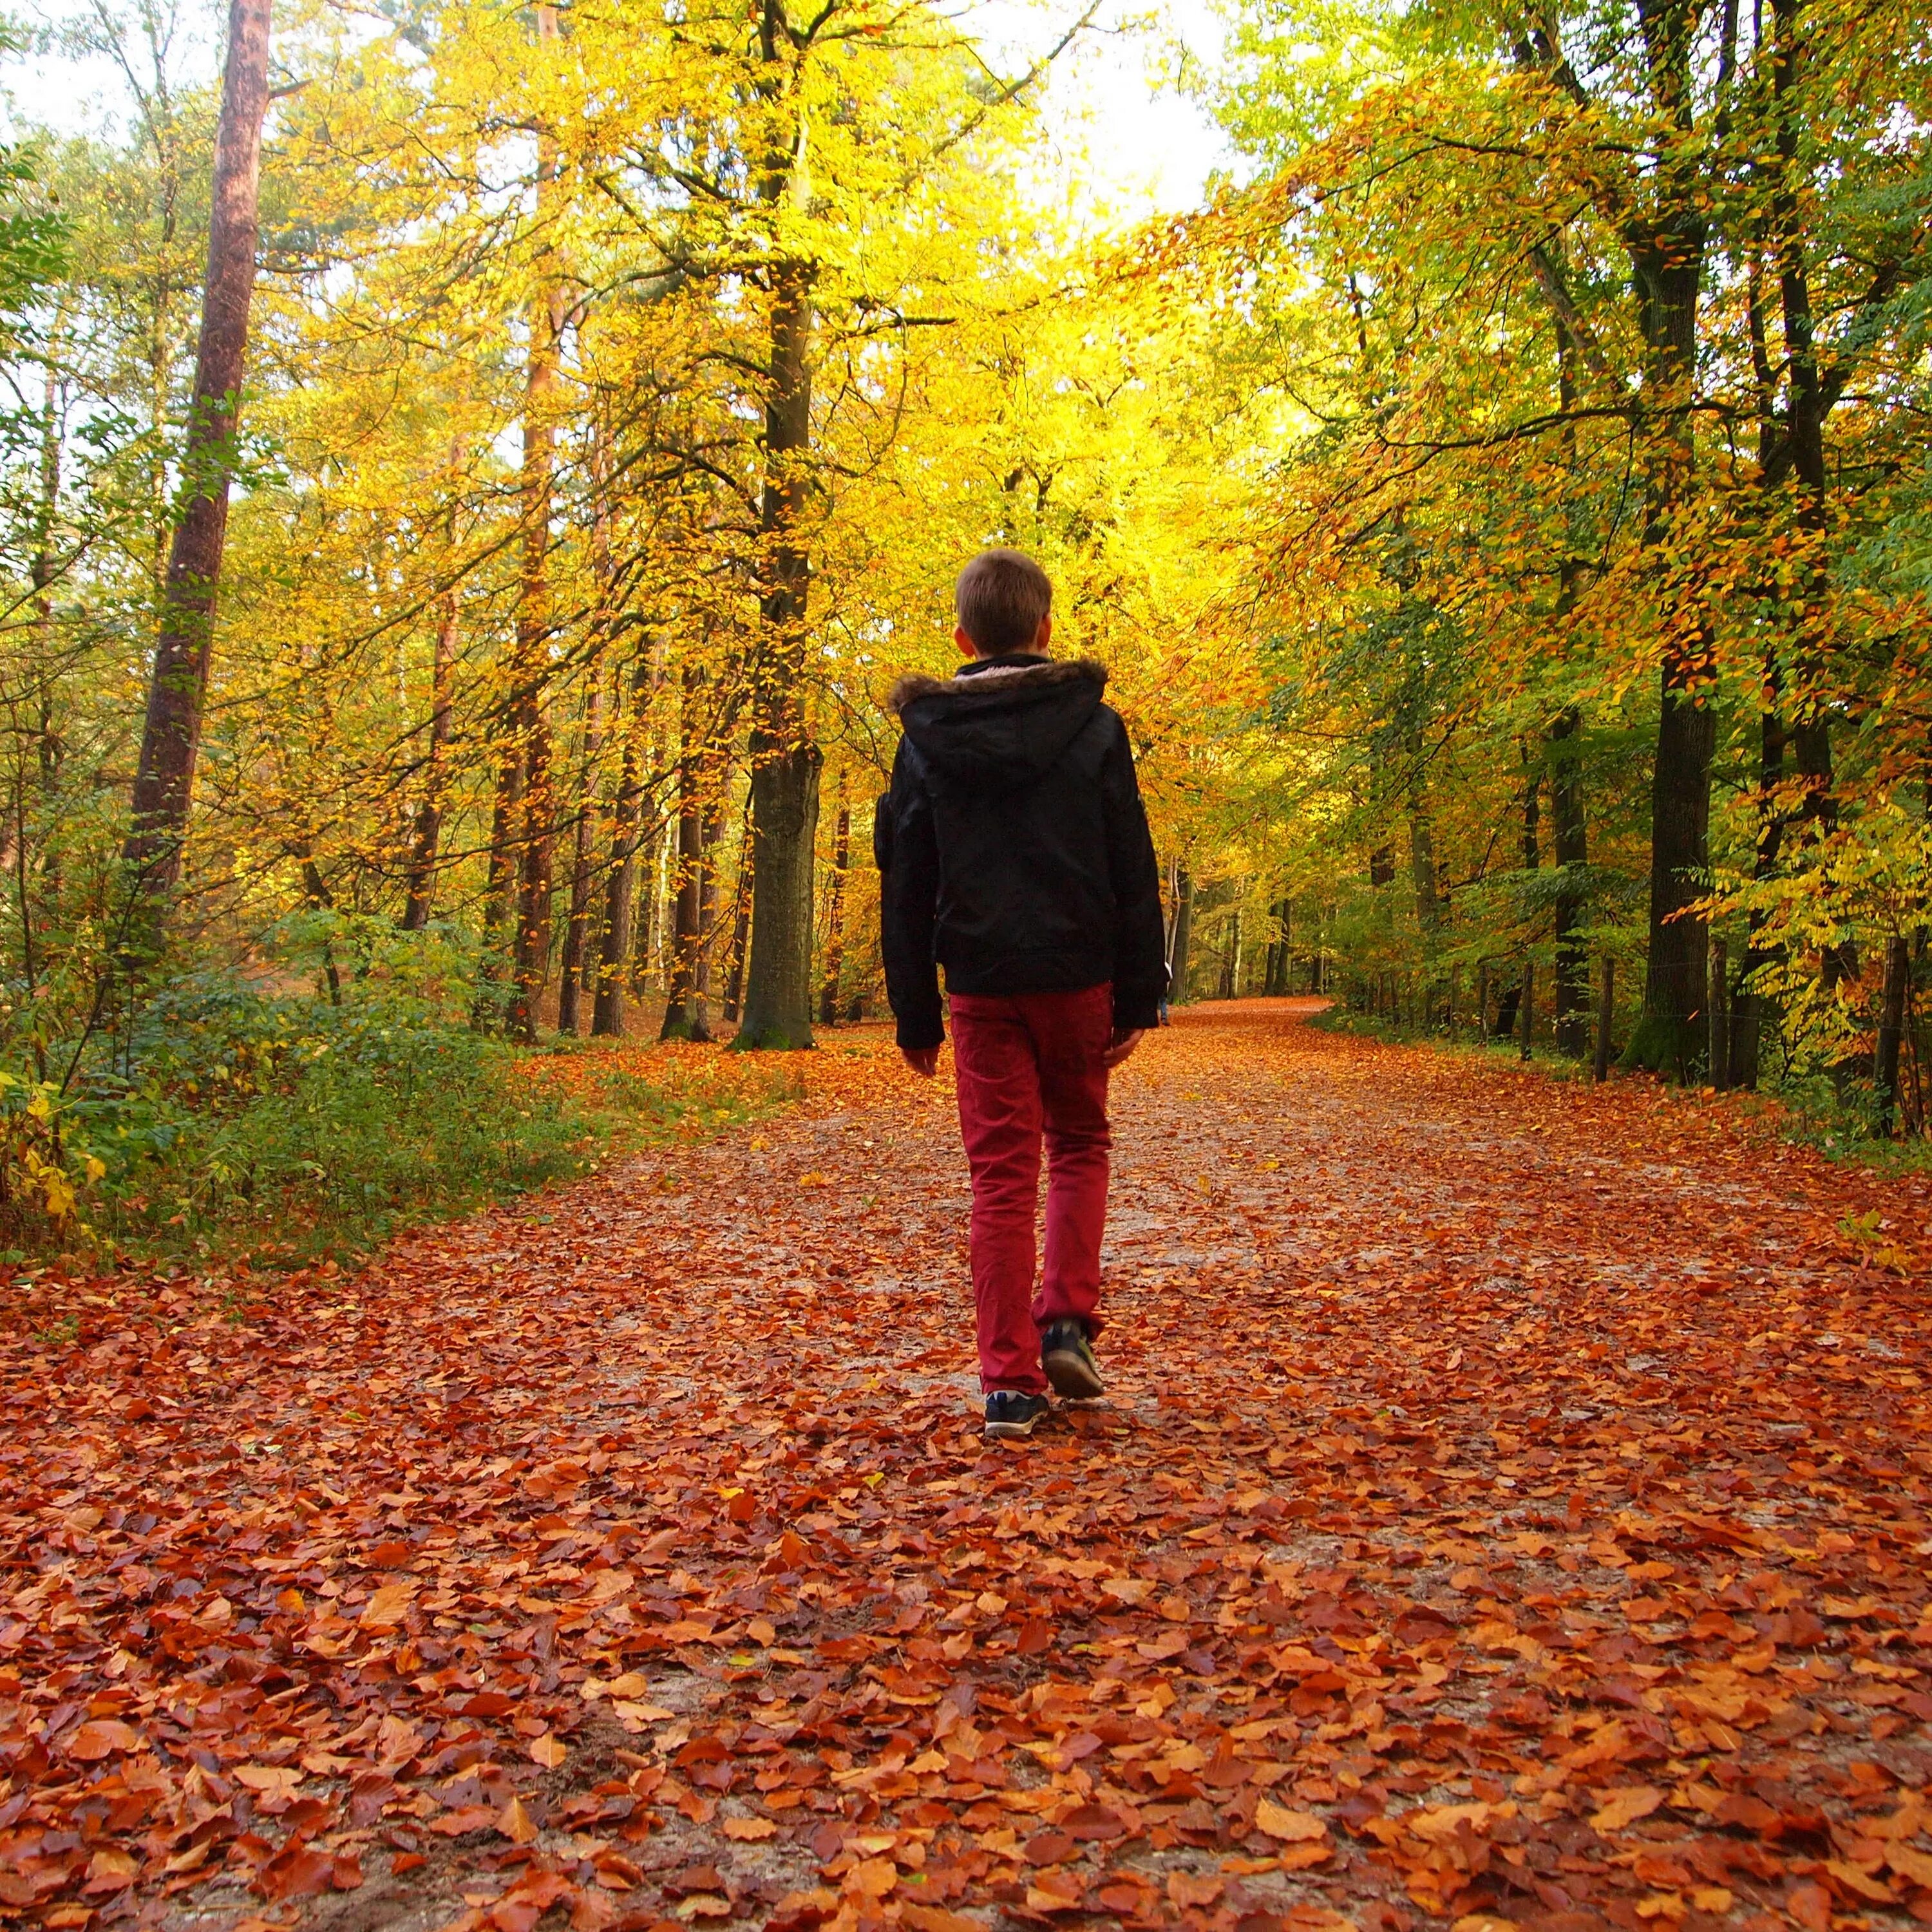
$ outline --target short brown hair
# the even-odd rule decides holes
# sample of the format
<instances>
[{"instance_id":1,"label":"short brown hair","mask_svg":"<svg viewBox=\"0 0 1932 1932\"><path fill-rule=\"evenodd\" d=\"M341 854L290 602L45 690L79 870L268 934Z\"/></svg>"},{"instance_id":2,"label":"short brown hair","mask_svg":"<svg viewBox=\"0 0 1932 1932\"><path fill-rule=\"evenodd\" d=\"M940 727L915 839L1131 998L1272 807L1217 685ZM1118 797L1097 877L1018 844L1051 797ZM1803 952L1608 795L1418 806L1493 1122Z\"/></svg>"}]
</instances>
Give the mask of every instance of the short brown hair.
<instances>
[{"instance_id":1,"label":"short brown hair","mask_svg":"<svg viewBox=\"0 0 1932 1932\"><path fill-rule=\"evenodd\" d=\"M980 552L967 566L957 581L954 602L958 624L981 656L992 656L1028 650L1034 644L1041 621L1050 614L1053 587L1046 572L1033 559L1015 548L994 548Z\"/></svg>"}]
</instances>

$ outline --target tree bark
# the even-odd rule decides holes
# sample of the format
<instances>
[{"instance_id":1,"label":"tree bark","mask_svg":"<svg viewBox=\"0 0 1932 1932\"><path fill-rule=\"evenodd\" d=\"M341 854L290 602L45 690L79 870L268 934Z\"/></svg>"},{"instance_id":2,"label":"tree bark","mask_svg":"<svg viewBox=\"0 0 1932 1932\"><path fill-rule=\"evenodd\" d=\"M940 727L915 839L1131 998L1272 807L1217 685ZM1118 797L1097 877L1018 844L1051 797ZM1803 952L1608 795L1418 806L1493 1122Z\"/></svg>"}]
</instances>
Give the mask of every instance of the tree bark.
<instances>
[{"instance_id":1,"label":"tree bark","mask_svg":"<svg viewBox=\"0 0 1932 1932\"><path fill-rule=\"evenodd\" d=\"M1580 1059L1586 1049L1590 987L1588 955L1578 929L1583 902L1580 874L1587 861L1586 824L1580 760L1580 712L1573 705L1559 712L1550 727L1545 749L1549 766L1556 864L1563 874L1563 887L1555 904L1555 1040L1559 1052Z\"/></svg>"},{"instance_id":2,"label":"tree bark","mask_svg":"<svg viewBox=\"0 0 1932 1932\"><path fill-rule=\"evenodd\" d=\"M588 975L585 969L590 947L597 778L602 751L602 680L601 665L594 660L587 669L590 682L586 703L573 838L569 902L560 968L558 1027L560 1032L573 1034L580 1032L581 997Z\"/></svg>"},{"instance_id":3,"label":"tree bark","mask_svg":"<svg viewBox=\"0 0 1932 1932\"><path fill-rule=\"evenodd\" d=\"M256 254L261 140L268 101L271 0L230 0L228 46L214 165L210 232L194 393L182 468L186 508L172 535L132 802L132 826L123 854L148 911L137 947L152 958L165 924L165 905L178 883L208 675L216 598L223 560L241 386L245 365Z\"/></svg>"},{"instance_id":4,"label":"tree bark","mask_svg":"<svg viewBox=\"0 0 1932 1932\"><path fill-rule=\"evenodd\" d=\"M698 707L703 672L693 664L683 674L676 816L672 886L674 919L668 998L659 1035L661 1040L688 1040L694 1038L693 1011L700 939L700 909L704 859L704 806L700 794L703 751Z\"/></svg>"},{"instance_id":5,"label":"tree bark","mask_svg":"<svg viewBox=\"0 0 1932 1932\"><path fill-rule=\"evenodd\" d=\"M1646 188L1649 212L1630 226L1625 237L1646 351L1642 397L1648 433L1643 458L1645 515L1642 541L1664 612L1660 716L1653 772L1648 942L1642 1012L1624 1057L1628 1063L1684 1076L1697 1048L1696 1024L1703 1006L1704 931L1688 910L1706 890L1710 776L1716 730L1706 700L1714 687L1714 665L1702 583L1670 559L1674 521L1684 501L1695 460L1689 410L1694 398L1701 281L1709 239L1710 183L1696 128L1692 83L1697 10L1691 0L1651 0L1640 14L1652 109L1682 134Z\"/></svg>"},{"instance_id":6,"label":"tree bark","mask_svg":"<svg viewBox=\"0 0 1932 1932\"><path fill-rule=\"evenodd\" d=\"M1730 1058L1729 1016L1726 1000L1728 963L1726 943L1714 934L1711 938L1707 996L1709 1028L1708 1068L1712 1087L1721 1092L1728 1088Z\"/></svg>"},{"instance_id":7,"label":"tree bark","mask_svg":"<svg viewBox=\"0 0 1932 1932\"><path fill-rule=\"evenodd\" d=\"M423 796L418 807L402 924L404 931L417 932L426 928L430 916L442 822L447 755L453 724L453 686L457 635L457 601L454 587L444 594L440 622L433 646L431 715Z\"/></svg>"},{"instance_id":8,"label":"tree bark","mask_svg":"<svg viewBox=\"0 0 1932 1932\"><path fill-rule=\"evenodd\" d=\"M512 704L524 764L509 1030L526 1044L536 1040L538 1006L548 976L556 818L553 751L548 714L550 610L549 562L554 461L554 431L551 416L565 312L562 296L546 262L540 266L540 287L530 307L520 484L520 562ZM536 198L539 227L544 220L559 167L555 139L547 132L539 134ZM539 37L554 39L556 31L554 9L538 8Z\"/></svg>"},{"instance_id":9,"label":"tree bark","mask_svg":"<svg viewBox=\"0 0 1932 1932\"><path fill-rule=\"evenodd\" d=\"M702 827L703 860L700 876L692 993L692 1038L707 1042L714 1037L709 1016L712 977L712 954L716 918L718 854L722 841L724 805L723 790L729 773L722 770L712 772Z\"/></svg>"},{"instance_id":10,"label":"tree bark","mask_svg":"<svg viewBox=\"0 0 1932 1932\"><path fill-rule=\"evenodd\" d=\"M850 813L847 796L847 776L842 767L838 775L835 841L829 896L824 974L821 991L820 1013L821 1023L829 1026L836 1022L844 964L845 896L850 858Z\"/></svg>"},{"instance_id":11,"label":"tree bark","mask_svg":"<svg viewBox=\"0 0 1932 1932\"><path fill-rule=\"evenodd\" d=\"M1705 925L1688 911L1707 890L1710 766L1716 737L1714 716L1688 691L1674 684L1672 669L1667 664L1662 675L1662 710L1652 784L1648 941L1643 1011L1624 1057L1625 1063L1686 1078L1697 1048L1697 1026L1705 1005Z\"/></svg>"},{"instance_id":12,"label":"tree bark","mask_svg":"<svg viewBox=\"0 0 1932 1932\"><path fill-rule=\"evenodd\" d=\"M625 1008L627 968L632 945L639 828L641 817L643 736L646 724L652 674L646 656L640 656L633 672L628 716L624 720L619 782L612 807L605 895L591 1029L593 1036L622 1037L626 1030Z\"/></svg>"},{"instance_id":13,"label":"tree bark","mask_svg":"<svg viewBox=\"0 0 1932 1932\"><path fill-rule=\"evenodd\" d=\"M1903 935L1894 935L1887 940L1874 1069L1874 1087L1878 1132L1888 1138L1895 1132L1898 1114L1900 1068L1911 970L1910 949Z\"/></svg>"},{"instance_id":14,"label":"tree bark","mask_svg":"<svg viewBox=\"0 0 1932 1932\"><path fill-rule=\"evenodd\" d=\"M748 820L750 801L748 796L746 820L741 827L738 872L734 890L733 927L729 942L722 1004L722 1017L728 1022L737 1023L742 1013L745 976L748 952L752 906L754 844Z\"/></svg>"},{"instance_id":15,"label":"tree bark","mask_svg":"<svg viewBox=\"0 0 1932 1932\"><path fill-rule=\"evenodd\" d=\"M1606 1080L1610 1063L1614 1010L1614 956L1606 954L1603 959L1597 1020L1597 1033L1593 1072L1595 1082L1601 1083Z\"/></svg>"},{"instance_id":16,"label":"tree bark","mask_svg":"<svg viewBox=\"0 0 1932 1932\"><path fill-rule=\"evenodd\" d=\"M808 492L805 463L811 447L812 277L808 264L785 260L773 268L761 527L766 547L766 585L761 604L761 641L751 666L754 722L750 744L754 896L749 963L737 1046L798 1050L812 1046L814 868L821 754L811 737L803 693L809 564L801 528Z\"/></svg>"},{"instance_id":17,"label":"tree bark","mask_svg":"<svg viewBox=\"0 0 1932 1932\"><path fill-rule=\"evenodd\" d=\"M1191 874L1185 866L1176 867L1175 908L1170 944L1168 998L1171 1005L1184 1004L1187 999L1194 890Z\"/></svg>"}]
</instances>

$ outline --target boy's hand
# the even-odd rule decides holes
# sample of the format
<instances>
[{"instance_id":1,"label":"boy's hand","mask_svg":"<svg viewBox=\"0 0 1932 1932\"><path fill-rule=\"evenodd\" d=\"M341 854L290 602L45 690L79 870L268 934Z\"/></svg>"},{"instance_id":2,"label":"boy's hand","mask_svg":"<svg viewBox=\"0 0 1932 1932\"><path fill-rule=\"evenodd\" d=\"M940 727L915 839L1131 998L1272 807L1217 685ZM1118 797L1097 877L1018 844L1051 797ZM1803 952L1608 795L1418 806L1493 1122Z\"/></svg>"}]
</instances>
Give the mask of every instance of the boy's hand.
<instances>
[{"instance_id":1,"label":"boy's hand","mask_svg":"<svg viewBox=\"0 0 1932 1932\"><path fill-rule=\"evenodd\" d=\"M935 1046L917 1048L900 1048L902 1058L910 1070L923 1078L931 1079L935 1076L940 1048Z\"/></svg>"},{"instance_id":2,"label":"boy's hand","mask_svg":"<svg viewBox=\"0 0 1932 1932\"><path fill-rule=\"evenodd\" d=\"M1144 1036L1145 1029L1133 1029L1124 1031L1115 1030L1104 1059L1105 1066L1110 1070L1120 1066L1131 1056Z\"/></svg>"}]
</instances>

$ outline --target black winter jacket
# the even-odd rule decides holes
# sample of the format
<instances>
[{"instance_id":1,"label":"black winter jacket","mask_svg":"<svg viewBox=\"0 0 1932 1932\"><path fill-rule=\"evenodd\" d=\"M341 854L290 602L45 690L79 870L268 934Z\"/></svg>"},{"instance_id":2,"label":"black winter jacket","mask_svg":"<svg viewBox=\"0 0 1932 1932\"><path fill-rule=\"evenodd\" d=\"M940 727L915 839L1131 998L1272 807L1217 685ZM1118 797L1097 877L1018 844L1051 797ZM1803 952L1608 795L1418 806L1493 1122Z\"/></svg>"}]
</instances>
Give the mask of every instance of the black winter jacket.
<instances>
[{"instance_id":1,"label":"black winter jacket","mask_svg":"<svg viewBox=\"0 0 1932 1932\"><path fill-rule=\"evenodd\" d=\"M1107 673L1091 662L1051 660L1028 652L972 662L947 681L914 675L900 680L890 700L904 729L890 788L875 814L874 850L882 876L883 962L902 1048L936 1046L944 1037L936 967L953 994L1004 995L1077 989L1112 980L1115 1028L1123 1030L1155 1025L1167 979L1157 868L1124 724L1102 699Z\"/></svg>"}]
</instances>

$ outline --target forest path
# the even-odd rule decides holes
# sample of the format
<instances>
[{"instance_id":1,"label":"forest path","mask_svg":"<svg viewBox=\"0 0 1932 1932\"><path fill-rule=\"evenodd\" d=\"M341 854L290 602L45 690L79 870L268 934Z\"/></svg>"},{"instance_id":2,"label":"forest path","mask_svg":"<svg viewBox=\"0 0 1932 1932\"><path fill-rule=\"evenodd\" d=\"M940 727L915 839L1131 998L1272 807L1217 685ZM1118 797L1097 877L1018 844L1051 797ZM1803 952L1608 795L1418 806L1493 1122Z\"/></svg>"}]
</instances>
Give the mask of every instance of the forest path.
<instances>
[{"instance_id":1,"label":"forest path","mask_svg":"<svg viewBox=\"0 0 1932 1932\"><path fill-rule=\"evenodd\" d=\"M1924 1188L1835 1169L1649 1082L1569 1087L1477 1058L1380 1046L1309 1028L1306 1001L1189 1010L1120 1078L1102 1406L1058 1412L1025 1444L980 1442L964 1269L965 1180L946 1085L915 1082L878 1029L829 1035L793 1112L400 1245L366 1274L236 1304L150 1282L93 1287L78 1341L6 1336L0 1365L0 1910L70 1931L116 1920L500 1931L687 1924L1158 1924L1394 1932L1412 1922L1813 1931L1932 1917L1932 1712Z\"/></svg>"}]
</instances>

